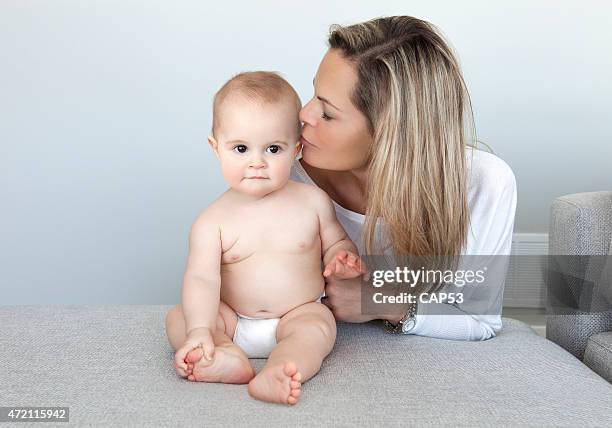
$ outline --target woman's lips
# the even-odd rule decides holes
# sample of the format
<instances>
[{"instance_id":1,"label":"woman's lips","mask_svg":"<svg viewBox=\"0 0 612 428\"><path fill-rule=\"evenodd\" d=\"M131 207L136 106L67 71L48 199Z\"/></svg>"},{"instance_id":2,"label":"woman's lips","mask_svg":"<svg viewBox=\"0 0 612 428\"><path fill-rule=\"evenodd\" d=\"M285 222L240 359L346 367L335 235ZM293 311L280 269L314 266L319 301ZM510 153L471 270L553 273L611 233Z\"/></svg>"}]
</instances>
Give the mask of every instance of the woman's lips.
<instances>
[{"instance_id":1,"label":"woman's lips","mask_svg":"<svg viewBox=\"0 0 612 428\"><path fill-rule=\"evenodd\" d=\"M302 136L300 138L300 142L301 142L303 146L309 146L315 148L317 147L315 145L311 143Z\"/></svg>"}]
</instances>

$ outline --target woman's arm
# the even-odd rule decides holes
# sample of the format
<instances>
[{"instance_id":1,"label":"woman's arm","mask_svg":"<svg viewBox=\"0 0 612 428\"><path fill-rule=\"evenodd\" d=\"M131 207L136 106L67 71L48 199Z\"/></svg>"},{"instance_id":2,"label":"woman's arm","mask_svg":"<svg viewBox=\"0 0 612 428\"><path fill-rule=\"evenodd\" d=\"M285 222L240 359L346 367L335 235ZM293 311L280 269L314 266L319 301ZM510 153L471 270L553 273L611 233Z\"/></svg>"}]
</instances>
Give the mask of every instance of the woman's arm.
<instances>
[{"instance_id":1,"label":"woman's arm","mask_svg":"<svg viewBox=\"0 0 612 428\"><path fill-rule=\"evenodd\" d=\"M408 334L455 340L485 340L494 336L502 327L501 316L505 278L510 255L517 198L517 190L514 174L507 164L493 155L481 154L481 156L492 156L486 159L487 167L482 166L474 180L478 182L470 193L470 229L465 253L466 258L480 256L476 261L481 263L489 259L495 267L495 273L490 275L486 286L479 289L466 290L467 299L463 304L431 303L419 303L414 327ZM359 279L345 280L329 277L326 281L326 298L322 301L332 310L337 320L348 322L366 322L378 317L365 314L361 311L361 283ZM395 315L386 318L395 324L400 317Z\"/></svg>"},{"instance_id":2,"label":"woman's arm","mask_svg":"<svg viewBox=\"0 0 612 428\"><path fill-rule=\"evenodd\" d=\"M495 336L502 328L501 315L474 315L464 312L456 306L442 303L427 303L420 305L416 318L416 324L413 330L408 333L409 334L453 340L467 340L474 341L485 340ZM434 311L433 315L427 315L428 311Z\"/></svg>"},{"instance_id":3,"label":"woman's arm","mask_svg":"<svg viewBox=\"0 0 612 428\"><path fill-rule=\"evenodd\" d=\"M475 258L480 262L487 260L496 265L495 272L489 275L486 287L472 289L465 302L452 305L444 303L419 303L415 326L410 334L447 339L464 340L485 340L494 336L502 327L501 316L505 278L509 261L517 199L516 181L512 170L500 159L495 157L488 159L489 165L494 164L495 168L488 168L489 173L479 177L480 183L471 195L470 232L465 253L466 259ZM467 308L474 302L486 302L473 304L471 310Z\"/></svg>"}]
</instances>

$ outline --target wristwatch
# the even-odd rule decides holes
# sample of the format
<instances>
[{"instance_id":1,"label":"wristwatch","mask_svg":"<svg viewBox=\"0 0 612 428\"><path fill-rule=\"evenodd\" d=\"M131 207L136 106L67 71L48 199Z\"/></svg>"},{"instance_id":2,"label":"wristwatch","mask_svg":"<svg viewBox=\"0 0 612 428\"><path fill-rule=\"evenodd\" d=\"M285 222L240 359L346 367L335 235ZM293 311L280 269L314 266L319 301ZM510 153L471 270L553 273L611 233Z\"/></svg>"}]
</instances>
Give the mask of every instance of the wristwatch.
<instances>
[{"instance_id":1,"label":"wristwatch","mask_svg":"<svg viewBox=\"0 0 612 428\"><path fill-rule=\"evenodd\" d=\"M413 303L409 303L408 309L405 315L401 318L397 324L394 324L387 320L384 321L385 330L390 333L399 334L407 334L415 327L416 323L416 316L418 304L418 298Z\"/></svg>"}]
</instances>

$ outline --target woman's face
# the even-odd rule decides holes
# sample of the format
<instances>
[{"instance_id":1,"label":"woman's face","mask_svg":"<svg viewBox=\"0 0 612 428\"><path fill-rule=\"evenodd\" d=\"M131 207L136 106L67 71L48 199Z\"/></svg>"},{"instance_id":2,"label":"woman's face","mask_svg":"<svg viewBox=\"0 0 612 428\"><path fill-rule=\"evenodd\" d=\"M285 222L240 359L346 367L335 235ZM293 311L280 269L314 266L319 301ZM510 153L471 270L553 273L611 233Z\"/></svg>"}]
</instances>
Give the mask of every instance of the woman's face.
<instances>
[{"instance_id":1,"label":"woman's face","mask_svg":"<svg viewBox=\"0 0 612 428\"><path fill-rule=\"evenodd\" d=\"M367 155L373 140L368 129L366 117L353 104L350 98L354 87L358 79L357 73L352 64L342 57L338 50L330 49L323 58L313 82L314 86L314 96L302 109L299 114L300 120L304 123L301 141L303 145L302 155L305 162L315 168L339 171L345 171L359 169L367 165Z\"/></svg>"}]
</instances>

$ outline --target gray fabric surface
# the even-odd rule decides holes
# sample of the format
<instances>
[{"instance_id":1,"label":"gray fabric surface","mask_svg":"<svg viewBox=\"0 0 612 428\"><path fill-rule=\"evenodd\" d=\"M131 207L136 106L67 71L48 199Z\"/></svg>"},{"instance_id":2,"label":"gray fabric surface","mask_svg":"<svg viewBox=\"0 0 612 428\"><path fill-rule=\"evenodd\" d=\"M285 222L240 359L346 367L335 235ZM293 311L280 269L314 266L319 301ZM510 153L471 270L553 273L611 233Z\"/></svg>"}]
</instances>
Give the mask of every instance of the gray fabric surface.
<instances>
[{"instance_id":1,"label":"gray fabric surface","mask_svg":"<svg viewBox=\"0 0 612 428\"><path fill-rule=\"evenodd\" d=\"M608 381L612 383L612 332L606 332L604 333L600 333L590 337L585 351L584 362L593 370Z\"/></svg>"},{"instance_id":2,"label":"gray fabric surface","mask_svg":"<svg viewBox=\"0 0 612 428\"><path fill-rule=\"evenodd\" d=\"M589 307L592 313L568 310L565 315L548 316L546 336L579 358L583 358L588 339L595 334L612 330L612 313L604 309L598 310L598 304L603 308L609 308L609 303L604 301L612 302L612 272L602 276L601 271L611 272L612 267L604 268L585 257L564 258L563 284L548 283L549 299L563 297L564 293L570 293L580 306ZM601 191L566 195L555 199L552 204L549 228L549 255L610 255L612 250L612 191ZM589 298L589 293L581 293L582 278L601 278L593 295L598 301L583 301ZM610 259L601 257L594 260L601 262ZM560 313L555 308L554 313Z\"/></svg>"},{"instance_id":3,"label":"gray fabric surface","mask_svg":"<svg viewBox=\"0 0 612 428\"><path fill-rule=\"evenodd\" d=\"M612 240L612 191L602 191L598 192L589 192L567 195L555 199L551 206L551 217L549 225L549 254L578 255L605 255L610 254L610 247Z\"/></svg>"},{"instance_id":4,"label":"gray fabric surface","mask_svg":"<svg viewBox=\"0 0 612 428\"><path fill-rule=\"evenodd\" d=\"M546 338L561 346L577 358L581 360L583 359L588 340L592 335L612 330L612 312L588 313L584 313L577 311L575 313L563 315L547 315L546 324Z\"/></svg>"},{"instance_id":5,"label":"gray fabric surface","mask_svg":"<svg viewBox=\"0 0 612 428\"><path fill-rule=\"evenodd\" d=\"M0 406L70 406L71 424L90 426L241 426L481 426L612 426L612 386L559 346L537 335L524 323L504 317L504 328L497 337L483 342L451 341L414 336L396 336L383 333L378 322L363 324L339 324L336 346L316 377L304 384L300 403L293 407L262 403L250 398L244 385L191 383L176 376L171 363L173 352L167 342L164 329L165 313L171 306L1 306L0 311ZM260 368L264 360L255 360L255 368Z\"/></svg>"}]
</instances>

